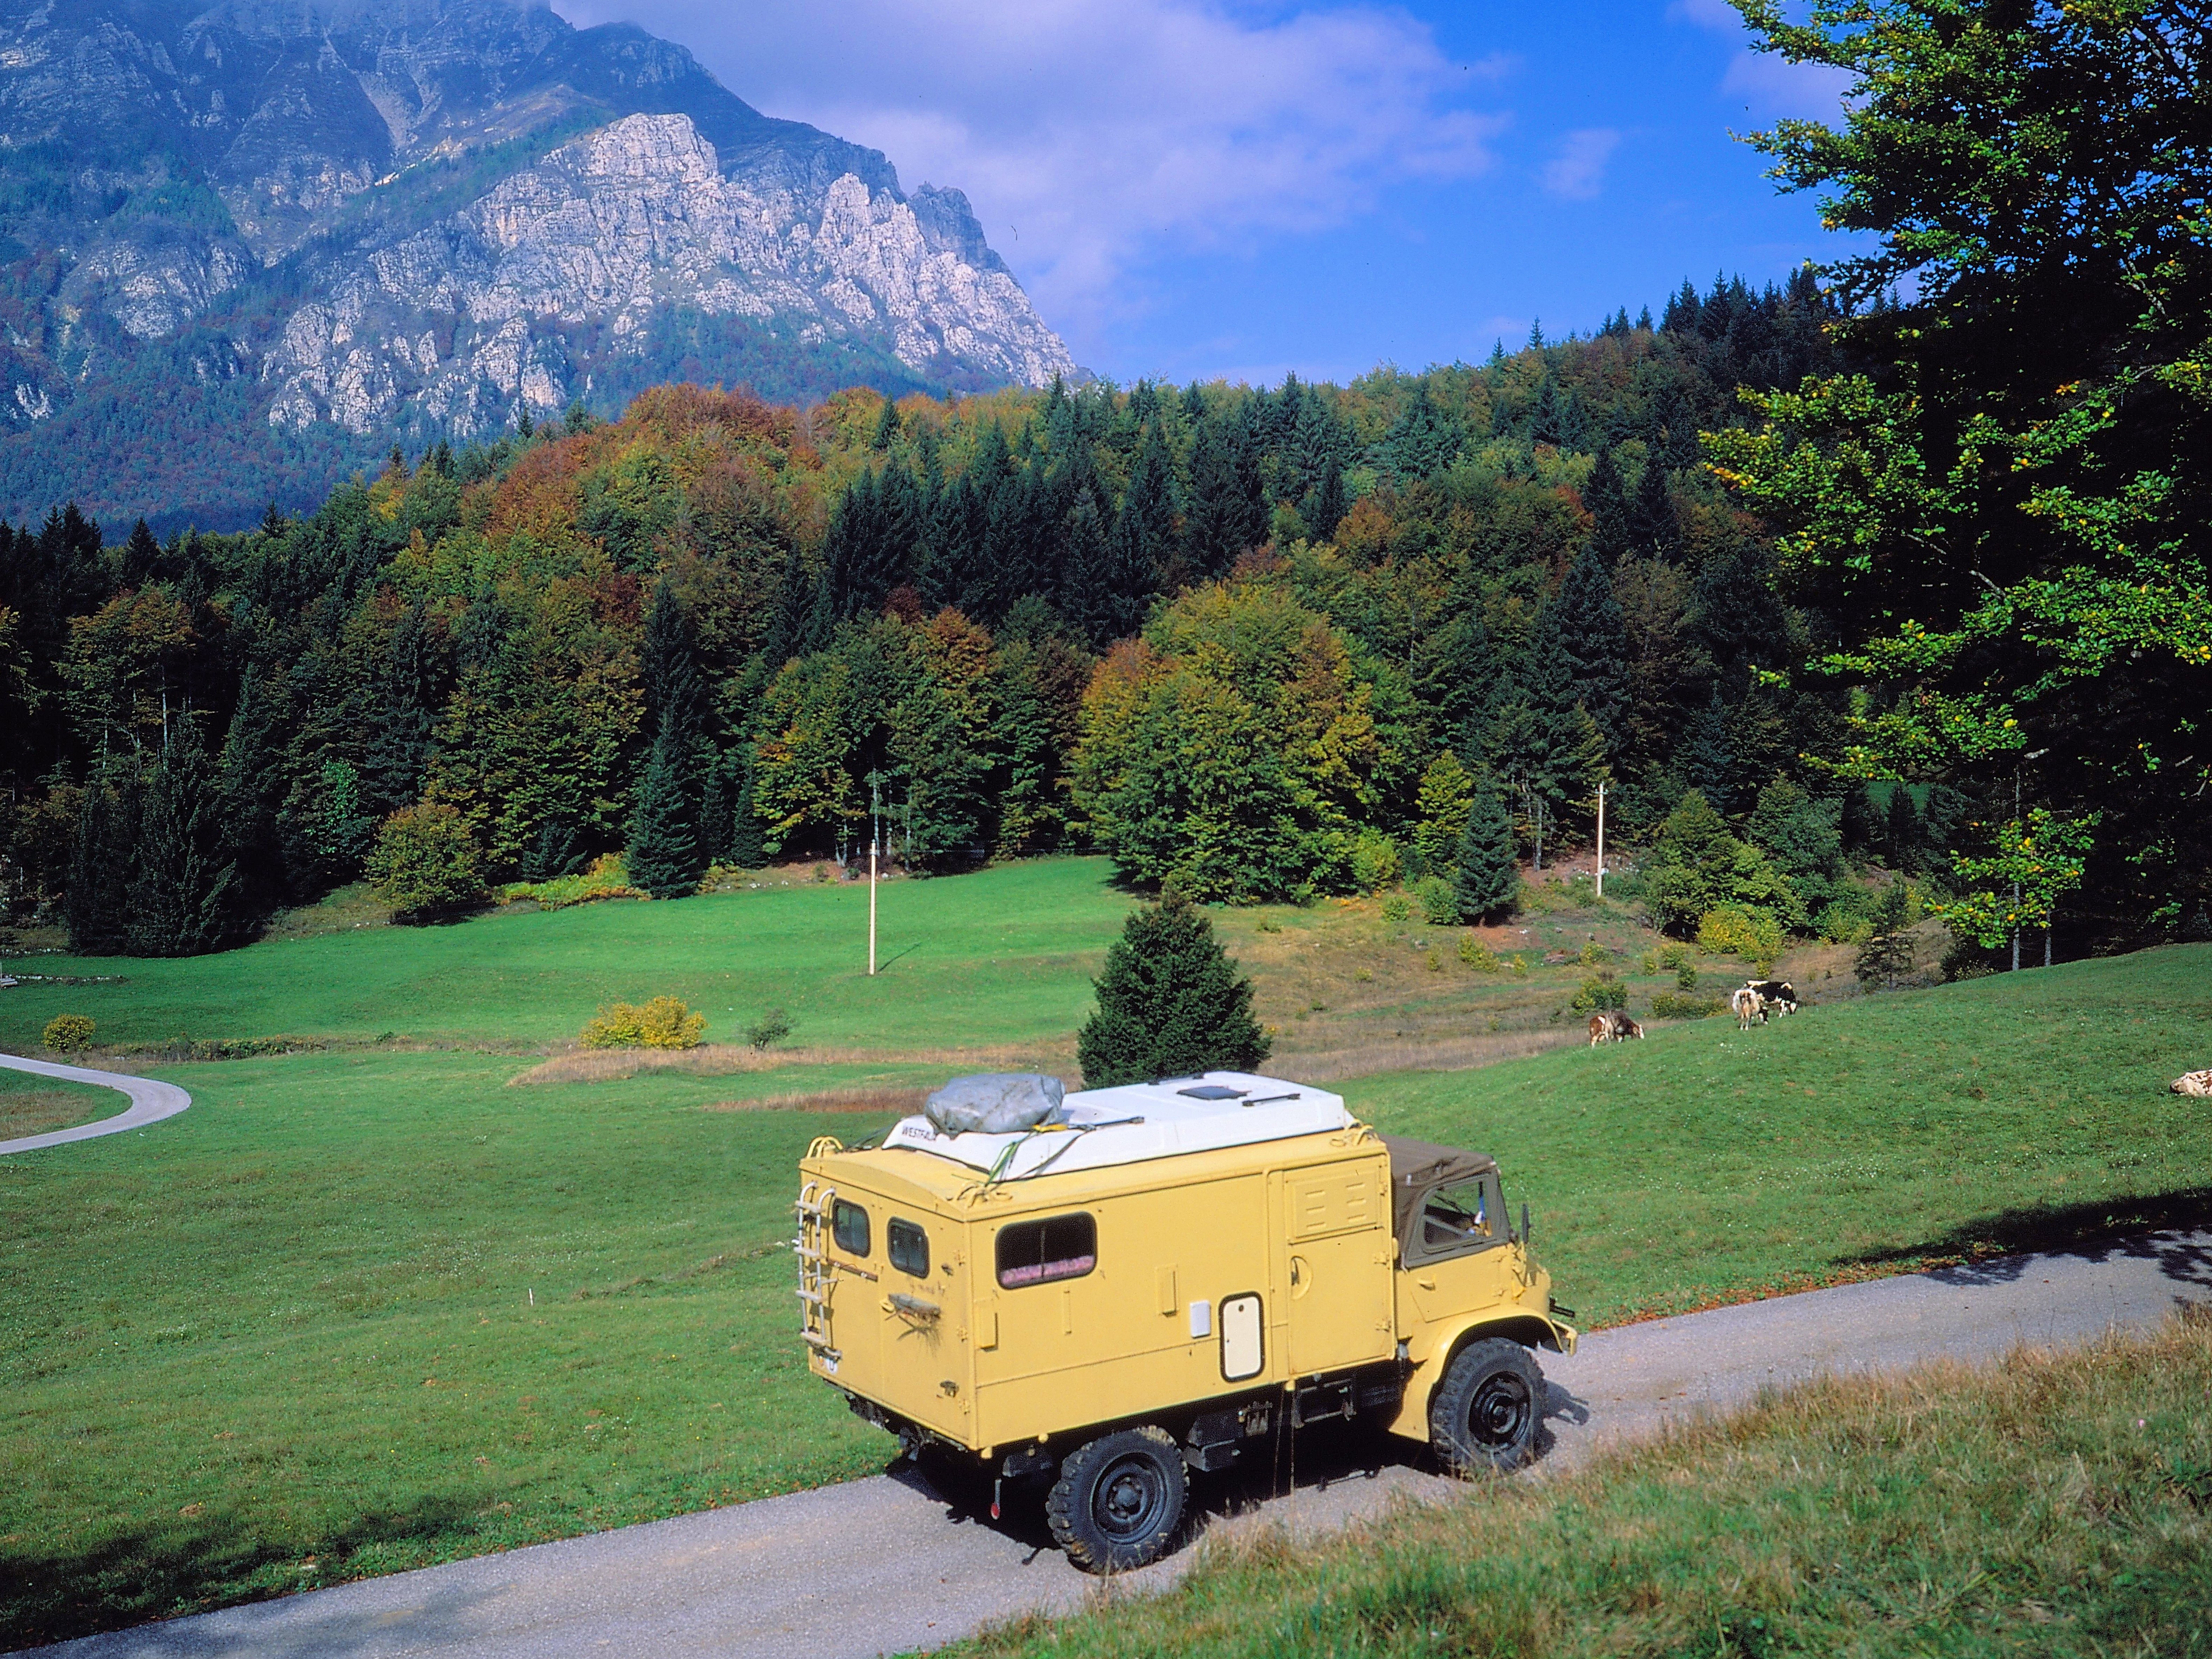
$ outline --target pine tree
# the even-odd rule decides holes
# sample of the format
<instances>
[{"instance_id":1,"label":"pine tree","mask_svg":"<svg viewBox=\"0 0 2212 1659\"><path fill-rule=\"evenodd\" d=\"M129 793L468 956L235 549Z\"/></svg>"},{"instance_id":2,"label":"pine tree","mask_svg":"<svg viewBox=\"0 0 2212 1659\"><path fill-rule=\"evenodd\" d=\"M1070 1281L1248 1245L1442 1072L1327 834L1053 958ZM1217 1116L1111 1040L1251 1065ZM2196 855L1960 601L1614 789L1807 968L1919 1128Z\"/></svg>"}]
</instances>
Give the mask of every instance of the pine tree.
<instances>
[{"instance_id":1,"label":"pine tree","mask_svg":"<svg viewBox=\"0 0 2212 1659\"><path fill-rule=\"evenodd\" d=\"M1615 564L1631 548L1629 501L1610 446L1600 451L1582 496L1593 521L1589 545L1610 565Z\"/></svg>"},{"instance_id":2,"label":"pine tree","mask_svg":"<svg viewBox=\"0 0 2212 1659\"><path fill-rule=\"evenodd\" d=\"M1918 869L1922 861L1921 844L1923 838L1920 818L1911 790L1902 783L1893 784L1886 820L1885 849L1892 870L1909 873Z\"/></svg>"},{"instance_id":3,"label":"pine tree","mask_svg":"<svg viewBox=\"0 0 2212 1659\"><path fill-rule=\"evenodd\" d=\"M691 768L690 742L673 707L663 713L648 764L640 786L630 825L628 866L629 882L657 899L682 897L695 892L703 871L693 821L696 808L688 787Z\"/></svg>"},{"instance_id":4,"label":"pine tree","mask_svg":"<svg viewBox=\"0 0 2212 1659\"><path fill-rule=\"evenodd\" d=\"M1156 1078L1193 1075L1210 1070L1249 1071L1265 1061L1272 1045L1251 1014L1253 988L1215 937L1208 916L1171 883L1158 902L1132 912L1095 985L1098 1006L1078 1036L1078 1053L1086 1088L1106 1087Z\"/></svg>"},{"instance_id":5,"label":"pine tree","mask_svg":"<svg viewBox=\"0 0 2212 1659\"><path fill-rule=\"evenodd\" d=\"M1655 448L1645 463L1628 511L1627 536L1629 549L1636 556L1674 562L1680 552L1680 534L1665 470Z\"/></svg>"},{"instance_id":6,"label":"pine tree","mask_svg":"<svg viewBox=\"0 0 2212 1659\"><path fill-rule=\"evenodd\" d=\"M129 909L128 881L134 855L139 800L134 781L120 766L96 769L86 781L67 881L66 916L72 952L87 956L119 954L125 947L125 930Z\"/></svg>"},{"instance_id":7,"label":"pine tree","mask_svg":"<svg viewBox=\"0 0 2212 1659\"><path fill-rule=\"evenodd\" d=\"M125 934L131 953L148 957L180 957L220 949L228 936L235 867L228 859L221 799L191 721L179 721L145 790L133 860Z\"/></svg>"},{"instance_id":8,"label":"pine tree","mask_svg":"<svg viewBox=\"0 0 2212 1659\"><path fill-rule=\"evenodd\" d=\"M1428 477L1449 465L1457 456L1464 440L1459 426L1434 407L1425 380L1416 380L1413 395L1377 447L1386 464L1401 481L1410 482Z\"/></svg>"},{"instance_id":9,"label":"pine tree","mask_svg":"<svg viewBox=\"0 0 2212 1659\"><path fill-rule=\"evenodd\" d=\"M136 587L155 577L161 556L161 549L142 516L135 522L127 541L119 554L118 576L120 585L126 587Z\"/></svg>"},{"instance_id":10,"label":"pine tree","mask_svg":"<svg viewBox=\"0 0 2212 1659\"><path fill-rule=\"evenodd\" d=\"M1186 548L1194 571L1202 579L1218 578L1264 537L1264 504L1256 489L1256 478L1248 478L1237 437L1227 418L1213 416L1200 424L1192 454L1188 508L1186 517Z\"/></svg>"},{"instance_id":11,"label":"pine tree","mask_svg":"<svg viewBox=\"0 0 2212 1659\"><path fill-rule=\"evenodd\" d=\"M754 770L748 753L743 763L733 809L727 854L728 861L738 869L758 869L767 863L763 830L756 808Z\"/></svg>"},{"instance_id":12,"label":"pine tree","mask_svg":"<svg viewBox=\"0 0 2212 1659\"><path fill-rule=\"evenodd\" d=\"M1510 913L1519 890L1518 846L1512 823L1494 786L1486 780L1475 789L1457 848L1456 866L1453 872L1453 891L1462 921L1481 922L1497 920Z\"/></svg>"},{"instance_id":13,"label":"pine tree","mask_svg":"<svg viewBox=\"0 0 2212 1659\"><path fill-rule=\"evenodd\" d=\"M1618 742L1628 696L1627 643L1622 611L1616 599L1611 571L1593 541L1577 559L1555 598L1560 649L1570 684L1570 697L1581 705L1611 744Z\"/></svg>"},{"instance_id":14,"label":"pine tree","mask_svg":"<svg viewBox=\"0 0 2212 1659\"><path fill-rule=\"evenodd\" d=\"M1114 552L1091 492L1085 489L1066 516L1063 533L1059 611L1095 647L1102 648L1115 638L1123 608L1115 592L1116 573Z\"/></svg>"},{"instance_id":15,"label":"pine tree","mask_svg":"<svg viewBox=\"0 0 2212 1659\"><path fill-rule=\"evenodd\" d=\"M1715 684L1706 708L1693 720L1679 751L1679 763L1685 782L1722 811L1734 810L1735 756L1731 737L1729 711L1718 684Z\"/></svg>"},{"instance_id":16,"label":"pine tree","mask_svg":"<svg viewBox=\"0 0 2212 1659\"><path fill-rule=\"evenodd\" d=\"M872 447L879 453L888 451L896 441L901 432L902 423L894 400L887 395L884 399L878 422L872 442Z\"/></svg>"}]
</instances>

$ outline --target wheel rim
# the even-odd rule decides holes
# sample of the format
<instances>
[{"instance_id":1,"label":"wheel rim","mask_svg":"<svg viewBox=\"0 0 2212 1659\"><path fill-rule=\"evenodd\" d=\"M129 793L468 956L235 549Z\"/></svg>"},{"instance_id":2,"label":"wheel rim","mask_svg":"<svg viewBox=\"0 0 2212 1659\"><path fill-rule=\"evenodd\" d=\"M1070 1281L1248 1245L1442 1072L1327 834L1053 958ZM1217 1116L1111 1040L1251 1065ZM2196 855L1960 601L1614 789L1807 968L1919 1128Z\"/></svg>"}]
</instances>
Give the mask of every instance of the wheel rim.
<instances>
[{"instance_id":1,"label":"wheel rim","mask_svg":"<svg viewBox=\"0 0 2212 1659\"><path fill-rule=\"evenodd\" d=\"M1151 1459L1133 1453L1115 1460L1103 1472L1093 1488L1090 1510L1100 1531L1116 1543L1143 1539L1158 1527L1168 1504L1167 1481L1158 1466Z\"/></svg>"},{"instance_id":2,"label":"wheel rim","mask_svg":"<svg viewBox=\"0 0 2212 1659\"><path fill-rule=\"evenodd\" d=\"M1486 1449L1504 1449L1516 1447L1525 1440L1534 1419L1534 1399L1526 1380L1510 1370L1498 1370L1484 1378L1476 1389L1468 1408L1468 1429L1474 1442Z\"/></svg>"}]
</instances>

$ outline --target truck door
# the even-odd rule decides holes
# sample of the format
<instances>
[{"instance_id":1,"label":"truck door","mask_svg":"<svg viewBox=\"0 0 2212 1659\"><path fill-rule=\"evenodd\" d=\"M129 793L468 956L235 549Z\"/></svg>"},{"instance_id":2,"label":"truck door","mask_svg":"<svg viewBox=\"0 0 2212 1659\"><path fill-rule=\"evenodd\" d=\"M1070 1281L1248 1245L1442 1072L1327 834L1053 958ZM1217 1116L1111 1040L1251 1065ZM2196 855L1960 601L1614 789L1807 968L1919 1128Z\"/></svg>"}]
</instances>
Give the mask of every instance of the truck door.
<instances>
[{"instance_id":1,"label":"truck door","mask_svg":"<svg viewBox=\"0 0 2212 1659\"><path fill-rule=\"evenodd\" d=\"M1306 1375L1385 1358L1394 1352L1392 1256L1387 1163L1379 1157L1284 1171L1280 1177L1286 1260L1279 1279L1285 1298L1290 1365L1294 1373Z\"/></svg>"}]
</instances>

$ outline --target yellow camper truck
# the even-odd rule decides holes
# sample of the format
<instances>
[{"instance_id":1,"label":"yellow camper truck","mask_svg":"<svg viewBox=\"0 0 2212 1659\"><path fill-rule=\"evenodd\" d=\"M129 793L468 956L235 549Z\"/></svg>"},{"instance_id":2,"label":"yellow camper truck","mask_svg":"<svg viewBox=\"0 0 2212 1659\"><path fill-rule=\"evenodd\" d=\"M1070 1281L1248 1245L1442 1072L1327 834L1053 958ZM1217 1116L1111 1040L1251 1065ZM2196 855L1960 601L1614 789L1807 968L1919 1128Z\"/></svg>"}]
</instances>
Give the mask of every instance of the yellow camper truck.
<instances>
[{"instance_id":1,"label":"yellow camper truck","mask_svg":"<svg viewBox=\"0 0 2212 1659\"><path fill-rule=\"evenodd\" d=\"M1073 1560L1093 1571L1140 1566L1166 1549L1182 1515L1188 1472L1224 1469L1244 1447L1324 1418L1380 1418L1393 1433L1428 1443L1452 1471L1516 1468L1532 1453L1544 1390L1532 1349L1571 1352L1577 1335L1507 1213L1498 1168L1488 1157L1376 1133L1328 1091L1267 1077L1217 1072L1067 1095L1049 1121L1012 1133L947 1133L921 1115L903 1119L872 1147L817 1139L801 1164L799 1292L811 1369L915 1455L933 1449L972 1461L993 1480L1056 1474L1046 1507L1053 1531Z\"/></svg>"}]
</instances>

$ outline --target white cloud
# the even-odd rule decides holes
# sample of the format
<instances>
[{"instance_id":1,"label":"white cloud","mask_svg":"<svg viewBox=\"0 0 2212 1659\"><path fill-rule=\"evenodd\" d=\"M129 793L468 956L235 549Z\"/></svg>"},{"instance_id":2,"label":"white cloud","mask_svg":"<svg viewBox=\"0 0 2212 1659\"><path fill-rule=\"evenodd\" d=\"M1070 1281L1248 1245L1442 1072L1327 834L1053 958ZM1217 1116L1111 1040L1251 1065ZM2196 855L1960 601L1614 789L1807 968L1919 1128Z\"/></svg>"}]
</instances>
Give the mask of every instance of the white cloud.
<instances>
[{"instance_id":1,"label":"white cloud","mask_svg":"<svg viewBox=\"0 0 2212 1659\"><path fill-rule=\"evenodd\" d=\"M908 188L925 181L959 186L1049 321L1079 337L1133 307L1120 284L1129 268L1156 251L1240 246L1273 234L1328 229L1357 216L1395 181L1466 179L1488 170L1504 117L1470 106L1501 71L1497 59L1461 63L1443 55L1430 27L1405 13L1364 5L1255 15L1218 0L947 0L926 7L890 0L845 0L833 9L789 0L555 0L562 15L580 26L624 18L688 46L735 93L769 114L798 118L885 152Z\"/></svg>"},{"instance_id":2,"label":"white cloud","mask_svg":"<svg viewBox=\"0 0 2212 1659\"><path fill-rule=\"evenodd\" d=\"M1555 157L1541 170L1543 187L1553 194L1571 199L1590 199L1600 192L1607 164L1623 137L1619 131L1605 127L1577 130L1566 134Z\"/></svg>"}]
</instances>

